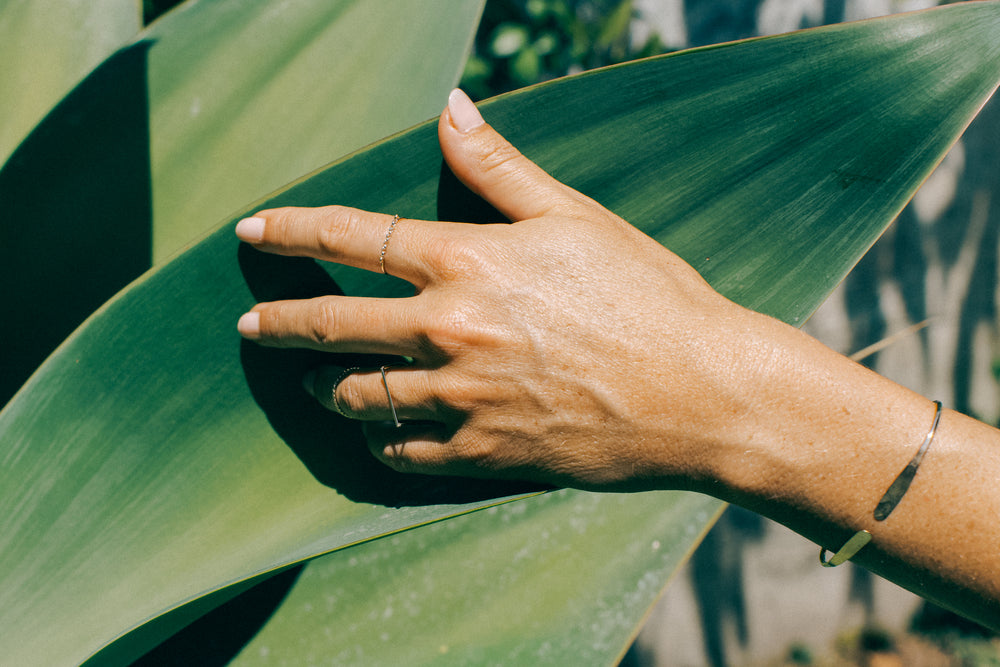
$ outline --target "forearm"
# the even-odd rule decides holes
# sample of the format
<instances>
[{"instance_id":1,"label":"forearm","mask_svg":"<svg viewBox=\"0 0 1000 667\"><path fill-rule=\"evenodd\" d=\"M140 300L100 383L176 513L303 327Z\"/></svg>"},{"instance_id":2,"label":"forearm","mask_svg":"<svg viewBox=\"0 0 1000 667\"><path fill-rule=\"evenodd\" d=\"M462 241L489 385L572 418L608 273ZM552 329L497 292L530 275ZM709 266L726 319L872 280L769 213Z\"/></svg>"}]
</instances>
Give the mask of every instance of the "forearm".
<instances>
[{"instance_id":1,"label":"forearm","mask_svg":"<svg viewBox=\"0 0 1000 667\"><path fill-rule=\"evenodd\" d=\"M888 519L876 521L872 513L885 491L916 452L927 433L935 411L932 402L835 353L800 332L771 320L761 326L767 353L756 358L759 391L748 401L750 417L740 439L716 459L714 494L775 519L834 552L857 530L868 530L874 538L852 560L897 583L996 629L1000 624L1000 432L954 411L944 411L936 435L907 493Z\"/></svg>"}]
</instances>

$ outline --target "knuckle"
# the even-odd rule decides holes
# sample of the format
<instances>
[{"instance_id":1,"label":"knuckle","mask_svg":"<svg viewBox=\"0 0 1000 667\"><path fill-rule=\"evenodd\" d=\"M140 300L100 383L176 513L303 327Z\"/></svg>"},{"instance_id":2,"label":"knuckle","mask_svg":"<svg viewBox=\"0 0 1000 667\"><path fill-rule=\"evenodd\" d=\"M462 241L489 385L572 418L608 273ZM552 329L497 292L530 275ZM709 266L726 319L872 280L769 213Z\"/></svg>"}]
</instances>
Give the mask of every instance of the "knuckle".
<instances>
[{"instance_id":1,"label":"knuckle","mask_svg":"<svg viewBox=\"0 0 1000 667\"><path fill-rule=\"evenodd\" d=\"M472 378L449 375L438 382L435 387L435 394L438 398L438 410L446 414L450 414L460 419L464 416L472 414L486 403L489 398L484 396L483 383Z\"/></svg>"},{"instance_id":2,"label":"knuckle","mask_svg":"<svg viewBox=\"0 0 1000 667\"><path fill-rule=\"evenodd\" d=\"M388 444L384 438L373 436L369 434L367 443L370 451L373 456L382 463L397 471L404 472L402 458L399 454L399 447Z\"/></svg>"},{"instance_id":3,"label":"knuckle","mask_svg":"<svg viewBox=\"0 0 1000 667\"><path fill-rule=\"evenodd\" d=\"M419 472L421 461L413 455L413 450L403 441L381 435L373 437L369 433L368 445L371 452L382 463L399 472Z\"/></svg>"},{"instance_id":4,"label":"knuckle","mask_svg":"<svg viewBox=\"0 0 1000 667\"><path fill-rule=\"evenodd\" d=\"M312 304L303 333L304 337L320 345L329 345L335 342L340 320L340 312L331 299L318 298L313 300Z\"/></svg>"},{"instance_id":5,"label":"knuckle","mask_svg":"<svg viewBox=\"0 0 1000 667\"><path fill-rule=\"evenodd\" d=\"M321 223L315 226L316 240L317 247L324 253L332 257L336 257L342 254L345 241L361 233L363 222L360 210L347 207L334 205L322 208L323 217Z\"/></svg>"},{"instance_id":6,"label":"knuckle","mask_svg":"<svg viewBox=\"0 0 1000 667\"><path fill-rule=\"evenodd\" d=\"M513 145L505 141L498 141L482 148L477 157L481 172L488 174L492 173L516 170L520 165L521 161L526 159Z\"/></svg>"},{"instance_id":7,"label":"knuckle","mask_svg":"<svg viewBox=\"0 0 1000 667\"><path fill-rule=\"evenodd\" d=\"M493 257L484 241L471 239L464 236L447 236L435 239L426 249L427 257L436 270L439 277L445 280L453 281L488 278L497 273Z\"/></svg>"},{"instance_id":8,"label":"knuckle","mask_svg":"<svg viewBox=\"0 0 1000 667\"><path fill-rule=\"evenodd\" d=\"M349 416L354 416L362 414L370 407L370 403L365 392L363 390L361 379L356 374L352 373L341 381L336 390L335 400L337 405L343 412Z\"/></svg>"},{"instance_id":9,"label":"knuckle","mask_svg":"<svg viewBox=\"0 0 1000 667\"><path fill-rule=\"evenodd\" d=\"M489 346L493 343L492 327L485 323L477 308L471 304L465 303L453 305L440 314L427 325L424 332L427 342L431 348L443 352L447 357L463 350Z\"/></svg>"},{"instance_id":10,"label":"knuckle","mask_svg":"<svg viewBox=\"0 0 1000 667\"><path fill-rule=\"evenodd\" d=\"M492 438L470 435L453 443L452 456L463 464L474 468L487 469L498 467L498 450Z\"/></svg>"}]
</instances>

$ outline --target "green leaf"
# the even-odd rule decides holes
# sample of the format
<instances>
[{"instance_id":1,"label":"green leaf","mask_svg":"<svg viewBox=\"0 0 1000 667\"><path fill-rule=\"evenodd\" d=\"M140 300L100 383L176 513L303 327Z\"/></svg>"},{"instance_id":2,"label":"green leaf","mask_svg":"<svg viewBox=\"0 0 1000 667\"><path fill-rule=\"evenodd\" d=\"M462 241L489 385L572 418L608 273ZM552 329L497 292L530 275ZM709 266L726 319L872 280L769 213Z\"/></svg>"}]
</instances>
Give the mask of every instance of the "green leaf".
<instances>
[{"instance_id":1,"label":"green leaf","mask_svg":"<svg viewBox=\"0 0 1000 667\"><path fill-rule=\"evenodd\" d=\"M0 199L10 220L29 221L0 228L0 292L8 295L9 328L19 333L0 350L0 404L6 401L40 363L87 315L144 271L205 234L231 212L337 157L437 114L461 72L484 0L453 1L432 12L423 0L399 0L389 12L381 4L358 0L304 0L292 3L248 3L241 0L192 0L170 12L136 37L131 45L106 60L45 119L0 171ZM66 38L66 50L78 47L78 40Z\"/></svg>"},{"instance_id":2,"label":"green leaf","mask_svg":"<svg viewBox=\"0 0 1000 667\"><path fill-rule=\"evenodd\" d=\"M612 494L580 494L562 490L527 502L510 503L341 551L312 561L273 617L232 662L231 667L274 664L457 665L617 664L638 630L637 621L642 619L720 510L719 503L708 497L681 493L645 493L634 497ZM632 519L626 523L615 521L625 511Z\"/></svg>"},{"instance_id":3,"label":"green leaf","mask_svg":"<svg viewBox=\"0 0 1000 667\"><path fill-rule=\"evenodd\" d=\"M79 329L0 415L0 461L5 479L19 480L0 489L0 563L0 657L10 662L76 663L132 628L147 625L143 641L101 655L122 658L155 642L172 620L211 606L258 577L322 553L495 503L511 487L397 474L378 465L367 454L357 425L318 408L300 389L300 375L318 359L313 352L265 349L238 340L233 323L255 300L339 290L347 294L405 295L407 287L390 278L256 252L237 243L231 231L236 218L191 251L132 285ZM487 119L554 175L602 202L679 253L731 298L791 322L803 321L889 223L994 89L1000 76L1000 5L984 2L708 48L581 75L499 98L482 106ZM371 147L277 193L262 205L342 203L414 217L485 221L490 213L442 170L433 122ZM645 495L627 496L597 518L626 530L647 509Z\"/></svg>"},{"instance_id":4,"label":"green leaf","mask_svg":"<svg viewBox=\"0 0 1000 667\"><path fill-rule=\"evenodd\" d=\"M391 7L363 0L309 0L277 6L272 3L216 2L169 14L152 26L144 39L152 44L148 56L153 197L153 258L157 264L200 236L227 214L342 155L439 113L462 71L484 0L453 2L436 9L423 0L398 0Z\"/></svg>"},{"instance_id":5,"label":"green leaf","mask_svg":"<svg viewBox=\"0 0 1000 667\"><path fill-rule=\"evenodd\" d=\"M136 0L89 0L85 2L66 2L62 0L6 0L0 8L0 91L4 91L0 99L0 166L4 163L20 142L54 105L94 67L117 49L130 41L140 30L141 16Z\"/></svg>"}]
</instances>

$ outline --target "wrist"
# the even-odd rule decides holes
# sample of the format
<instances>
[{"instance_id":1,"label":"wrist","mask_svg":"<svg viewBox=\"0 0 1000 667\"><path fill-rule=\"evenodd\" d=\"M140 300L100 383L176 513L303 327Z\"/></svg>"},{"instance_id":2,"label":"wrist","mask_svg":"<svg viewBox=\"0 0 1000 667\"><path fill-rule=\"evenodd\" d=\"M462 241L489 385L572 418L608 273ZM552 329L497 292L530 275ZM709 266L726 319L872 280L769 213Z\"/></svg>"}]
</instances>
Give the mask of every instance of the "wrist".
<instances>
[{"instance_id":1,"label":"wrist","mask_svg":"<svg viewBox=\"0 0 1000 667\"><path fill-rule=\"evenodd\" d=\"M833 351L798 330L768 317L756 330L758 353L750 357L744 396L746 409L734 440L726 443L712 463L713 494L779 520L811 537L828 534L832 526L853 530L870 527L874 506L926 432L933 409L931 402Z\"/></svg>"}]
</instances>

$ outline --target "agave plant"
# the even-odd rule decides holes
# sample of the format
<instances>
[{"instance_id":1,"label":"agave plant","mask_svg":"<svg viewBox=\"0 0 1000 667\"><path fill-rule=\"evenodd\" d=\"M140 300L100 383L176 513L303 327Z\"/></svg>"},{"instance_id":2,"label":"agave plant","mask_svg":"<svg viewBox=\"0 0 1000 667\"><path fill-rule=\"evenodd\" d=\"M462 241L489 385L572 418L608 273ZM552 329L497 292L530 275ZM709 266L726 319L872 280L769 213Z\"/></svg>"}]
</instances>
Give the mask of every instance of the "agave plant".
<instances>
[{"instance_id":1,"label":"agave plant","mask_svg":"<svg viewBox=\"0 0 1000 667\"><path fill-rule=\"evenodd\" d=\"M326 103L305 104L291 139L271 136L285 121L267 115L249 149L221 155L212 147L243 126L227 113L237 100L251 114L274 92L281 112L297 104L273 77L291 75L317 96L322 72L297 70L303 40L334 31L385 47L388 28L372 15L350 22L366 3L345 1L309 7L267 68L251 61L237 68L222 45L229 36L243 54L257 21L293 22L282 13L241 9L238 3L188 3L132 41L148 69L152 233L154 256L188 243L194 229L215 227L210 235L136 280L91 315L33 375L0 414L0 455L5 483L0 491L0 662L12 664L128 664L186 624L256 584L309 561L284 598L254 638L234 648L233 664L335 662L372 664L568 662L611 663L621 656L660 591L723 507L714 499L678 492L608 495L563 490L546 494L506 484L400 475L370 460L357 425L317 407L300 389L301 374L318 360L313 352L262 349L240 341L233 324L256 300L334 292L390 296L407 293L399 281L342 267L248 252L234 240L234 222L260 206L342 204L417 217L491 222L497 215L463 189L442 165L432 120L373 144L263 197L273 178L289 180L299 154L314 151L334 159L347 148L313 145L314 126L346 127L355 109L329 120ZM982 2L694 50L596 71L504 95L481 105L485 118L556 177L592 196L681 255L728 297L792 323L803 322L893 219L1000 83L1000 2ZM440 51L452 81L419 81L406 67L402 88L418 88L411 106L425 117L434 115L460 67L480 6L473 2L466 17L435 25L421 49ZM361 56L348 65L342 96L352 91L372 109L394 104L368 97L393 87L381 67L368 71ZM53 112L21 143L8 162L52 159L34 139L58 113ZM204 125L175 126L179 111L218 109ZM389 135L400 121L363 114L359 125ZM107 221L110 226L150 226L148 217ZM424 3L400 29L401 33L426 20ZM217 54L220 70L208 77L201 68ZM170 74L153 86L157 58ZM10 243L38 263L44 254ZM413 51L396 49L392 58L413 61Z\"/></svg>"}]
</instances>

